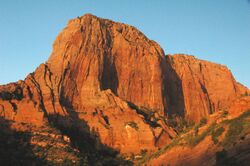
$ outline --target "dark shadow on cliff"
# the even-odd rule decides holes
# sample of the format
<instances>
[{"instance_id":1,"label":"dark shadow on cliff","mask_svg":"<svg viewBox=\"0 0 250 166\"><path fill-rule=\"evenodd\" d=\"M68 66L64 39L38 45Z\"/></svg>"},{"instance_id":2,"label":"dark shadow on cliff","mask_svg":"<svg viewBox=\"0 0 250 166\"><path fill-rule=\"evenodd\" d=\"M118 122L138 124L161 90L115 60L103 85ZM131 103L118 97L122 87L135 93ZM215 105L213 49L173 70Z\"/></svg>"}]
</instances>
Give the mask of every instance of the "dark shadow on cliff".
<instances>
[{"instance_id":1,"label":"dark shadow on cliff","mask_svg":"<svg viewBox=\"0 0 250 166\"><path fill-rule=\"evenodd\" d=\"M58 129L62 132L62 134L66 135L70 138L71 146L79 150L80 152L80 157L88 162L89 165L105 165L110 166L115 165L113 166L120 165L131 165L133 164L129 161L125 160L119 153L119 152L101 143L99 136L98 130L93 128L94 129L90 129L86 122L78 117L78 114L76 113L71 105L67 105L66 109L69 115L68 116L54 115L50 115L49 118L50 124Z\"/></svg>"},{"instance_id":2,"label":"dark shadow on cliff","mask_svg":"<svg viewBox=\"0 0 250 166\"><path fill-rule=\"evenodd\" d=\"M185 115L185 106L184 97L183 93L182 82L175 70L172 66L171 58L168 56L166 56L166 60L165 77L165 94L167 94L167 103L168 109L167 116L177 116L184 117Z\"/></svg>"},{"instance_id":3,"label":"dark shadow on cliff","mask_svg":"<svg viewBox=\"0 0 250 166\"><path fill-rule=\"evenodd\" d=\"M10 128L12 122L4 119L0 116L0 165L7 166L14 166L18 165L20 166L41 165L50 165L48 162L41 158L38 158L34 153L32 149L33 149L33 145L30 144L31 137L31 133L29 132L21 131L17 131L13 129Z\"/></svg>"},{"instance_id":4,"label":"dark shadow on cliff","mask_svg":"<svg viewBox=\"0 0 250 166\"><path fill-rule=\"evenodd\" d=\"M103 73L102 72L101 85L101 90L111 89L113 93L117 95L117 89L119 82L118 84L118 79L116 67L114 62L110 62L113 60L111 60L105 56L104 56Z\"/></svg>"},{"instance_id":5,"label":"dark shadow on cliff","mask_svg":"<svg viewBox=\"0 0 250 166\"><path fill-rule=\"evenodd\" d=\"M159 127L161 126L157 123L158 118L157 120L154 116L154 111L148 108L144 107L140 107L131 102L127 101L128 104L130 108L134 109L136 112L138 114L143 116L146 123L152 127L154 128Z\"/></svg>"}]
</instances>

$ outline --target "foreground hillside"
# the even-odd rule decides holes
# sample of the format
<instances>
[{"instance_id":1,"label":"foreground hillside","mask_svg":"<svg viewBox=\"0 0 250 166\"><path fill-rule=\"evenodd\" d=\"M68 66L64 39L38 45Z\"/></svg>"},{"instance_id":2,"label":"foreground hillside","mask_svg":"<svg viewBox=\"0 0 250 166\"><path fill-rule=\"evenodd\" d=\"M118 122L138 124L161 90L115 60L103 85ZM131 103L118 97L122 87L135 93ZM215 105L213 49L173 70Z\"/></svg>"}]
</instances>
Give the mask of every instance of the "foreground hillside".
<instances>
[{"instance_id":1,"label":"foreground hillside","mask_svg":"<svg viewBox=\"0 0 250 166\"><path fill-rule=\"evenodd\" d=\"M199 140L196 144L200 153L205 153L206 148L199 145L204 141L212 143L208 136L218 129L220 134L230 131L231 118L241 118L239 112L244 114L244 122L248 113L242 113L250 108L247 104L244 108L233 103L242 102L250 94L248 89L236 81L227 67L217 64L197 59L192 56L180 54L165 56L164 52L157 43L149 39L134 27L106 19L99 18L90 14L71 20L55 40L52 53L48 61L42 64L33 72L28 75L24 80L0 86L1 145L0 160L7 165L14 165L21 159L21 165L40 163L50 165L71 164L82 165L129 165L148 162L154 165L170 161L174 165L182 164L186 159L176 162L175 150L169 155L169 146L184 144L193 144L193 140ZM206 160L195 157L188 157L194 160L193 165L197 162ZM184 151L177 150L184 155L193 149L184 148ZM139 161L142 156L155 156ZM216 156L216 151L220 148L216 148L210 156ZM237 141L238 137L233 137L229 142ZM21 147L17 151L13 150L15 146ZM6 154L2 149L9 149ZM225 120L229 118L227 122L218 122ZM228 114L222 117L223 113Z\"/></svg>"},{"instance_id":2,"label":"foreground hillside","mask_svg":"<svg viewBox=\"0 0 250 166\"><path fill-rule=\"evenodd\" d=\"M185 131L181 133L169 144L157 151L145 154L142 159L136 161L137 165L176 165L185 165L187 164L197 166L208 166L212 165L221 166L236 166L238 165L245 166L249 165L250 155L249 151L250 149L250 97L242 97L234 102L229 110L230 111L220 111L212 115L206 120L202 120L199 124L187 127Z\"/></svg>"}]
</instances>

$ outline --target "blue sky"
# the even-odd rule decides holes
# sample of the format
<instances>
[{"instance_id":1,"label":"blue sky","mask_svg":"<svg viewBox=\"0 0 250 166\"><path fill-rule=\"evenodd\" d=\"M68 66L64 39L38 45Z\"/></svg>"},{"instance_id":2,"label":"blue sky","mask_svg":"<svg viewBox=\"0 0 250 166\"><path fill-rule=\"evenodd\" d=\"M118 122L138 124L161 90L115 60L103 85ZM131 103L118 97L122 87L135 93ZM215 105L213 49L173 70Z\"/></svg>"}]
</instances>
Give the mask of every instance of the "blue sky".
<instances>
[{"instance_id":1,"label":"blue sky","mask_svg":"<svg viewBox=\"0 0 250 166\"><path fill-rule=\"evenodd\" d=\"M227 65L234 75L237 80L250 88L250 5L249 0L135 0L49 0L38 1L30 0L0 0L0 84L16 81L20 79L24 79L28 73L34 71L39 64L47 60L52 50L52 44L57 35L65 26L69 19L89 13L93 14L100 17L107 18L135 26L151 39L157 41L162 47L166 54L180 53L191 54L199 58L222 64Z\"/></svg>"}]
</instances>

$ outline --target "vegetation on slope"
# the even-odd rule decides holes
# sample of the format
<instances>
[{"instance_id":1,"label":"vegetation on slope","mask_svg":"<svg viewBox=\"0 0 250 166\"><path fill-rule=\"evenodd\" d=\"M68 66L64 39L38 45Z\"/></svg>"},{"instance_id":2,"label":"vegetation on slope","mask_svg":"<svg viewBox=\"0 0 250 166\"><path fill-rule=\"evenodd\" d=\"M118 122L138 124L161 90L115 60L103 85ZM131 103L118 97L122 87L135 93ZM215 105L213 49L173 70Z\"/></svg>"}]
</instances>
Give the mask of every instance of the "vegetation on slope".
<instances>
[{"instance_id":1,"label":"vegetation on slope","mask_svg":"<svg viewBox=\"0 0 250 166\"><path fill-rule=\"evenodd\" d=\"M248 117L250 116L250 110L247 111L243 113L243 114L236 118L231 120L227 120L223 122L225 124L229 126L229 128L221 144L225 147L231 144L240 138L244 136L246 132L250 127L250 121Z\"/></svg>"},{"instance_id":2,"label":"vegetation on slope","mask_svg":"<svg viewBox=\"0 0 250 166\"><path fill-rule=\"evenodd\" d=\"M178 146L188 146L192 148L198 144L208 136L212 136L211 137L214 143L225 148L228 147L234 143L238 140L243 138L246 133L250 128L250 110L247 110L242 114L238 117L230 120L225 120L219 123L214 122L206 127L205 129L203 128L202 132L199 132L200 128L207 123L203 119L200 124L193 126L191 126L191 128L187 126L185 128L190 130L181 130L185 132L179 134L179 136L173 139L171 143L157 151L153 153L146 155L140 160L137 161L137 165L141 165L141 164L145 163L154 158L157 158L172 148ZM228 162L232 160L225 160L225 158L229 159L229 158L225 149L223 151L219 152L216 154L216 158L221 165L225 162L227 162L223 164L235 164L235 160L234 162ZM218 138L225 132L226 132L224 137L219 140ZM224 117L228 115L223 115Z\"/></svg>"}]
</instances>

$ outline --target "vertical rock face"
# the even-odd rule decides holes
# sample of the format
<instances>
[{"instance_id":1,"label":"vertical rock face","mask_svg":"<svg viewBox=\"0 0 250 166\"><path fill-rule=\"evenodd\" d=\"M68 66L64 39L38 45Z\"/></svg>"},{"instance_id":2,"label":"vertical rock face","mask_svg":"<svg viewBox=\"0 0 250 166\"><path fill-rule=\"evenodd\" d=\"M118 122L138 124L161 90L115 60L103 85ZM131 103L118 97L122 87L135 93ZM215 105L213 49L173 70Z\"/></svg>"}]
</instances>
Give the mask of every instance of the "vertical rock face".
<instances>
[{"instance_id":1,"label":"vertical rock face","mask_svg":"<svg viewBox=\"0 0 250 166\"><path fill-rule=\"evenodd\" d=\"M49 80L52 80L51 85L52 89L57 90L54 94L58 93L61 105L67 110L73 110L79 114L79 118L86 120L91 128L97 128L103 141L109 145L118 149L134 152L141 150L137 147L154 148L158 136L150 125L146 124L125 102L128 102L139 107L146 107L153 110L157 110L159 115L163 116L165 108L163 70L161 65L165 63L165 58L164 53L158 44L150 40L135 28L124 24L116 23L112 21L95 17L91 15L87 15L70 21L67 26L57 38L54 44L53 52L46 65L49 73ZM128 124L136 124L137 128L131 128ZM53 95L56 101L57 95ZM164 137L167 141L170 138Z\"/></svg>"},{"instance_id":2,"label":"vertical rock face","mask_svg":"<svg viewBox=\"0 0 250 166\"><path fill-rule=\"evenodd\" d=\"M163 116L166 108L164 82L164 74L163 67L166 62L164 53L158 44L150 40L134 27L104 19L101 19L89 14L69 21L68 25L59 35L54 43L52 54L47 62L41 65L23 81L19 83L9 85L13 89L21 87L23 98L19 100L15 100L16 92L7 87L2 88L1 94L8 93L15 97L1 101L1 112L6 113L5 118L22 122L27 122L34 121L38 125L43 125L47 118L49 122L58 123L66 127L78 122L84 121L89 127L91 132L97 132L102 143L119 150L123 153L138 153L142 149L153 149L157 146L161 146L162 142L167 143L176 134L166 126ZM140 108L144 108L143 112Z\"/></svg>"},{"instance_id":3,"label":"vertical rock face","mask_svg":"<svg viewBox=\"0 0 250 166\"><path fill-rule=\"evenodd\" d=\"M61 34L57 38L54 44L53 52L47 63L48 66L52 73L56 73L55 78L55 83L60 85L63 97L75 106L91 105L93 101L96 102L95 98L100 91L110 89L116 95L125 100L138 105L160 110L162 115L164 110L163 89L163 74L161 65L165 60L164 53L158 44L146 38L143 34L133 27L123 24L113 22L109 20L101 19L91 15L85 15L83 17L71 20Z\"/></svg>"},{"instance_id":4,"label":"vertical rock face","mask_svg":"<svg viewBox=\"0 0 250 166\"><path fill-rule=\"evenodd\" d=\"M249 94L249 90L240 84L236 82L231 73L226 66L224 66L206 61L197 59L192 56L190 56L179 54L171 56L167 56L167 70L166 74L167 80L166 84L169 97L169 106L170 114L177 114L185 116L187 119L199 122L200 119L216 111L228 109L230 103L238 97L245 94Z\"/></svg>"}]
</instances>

